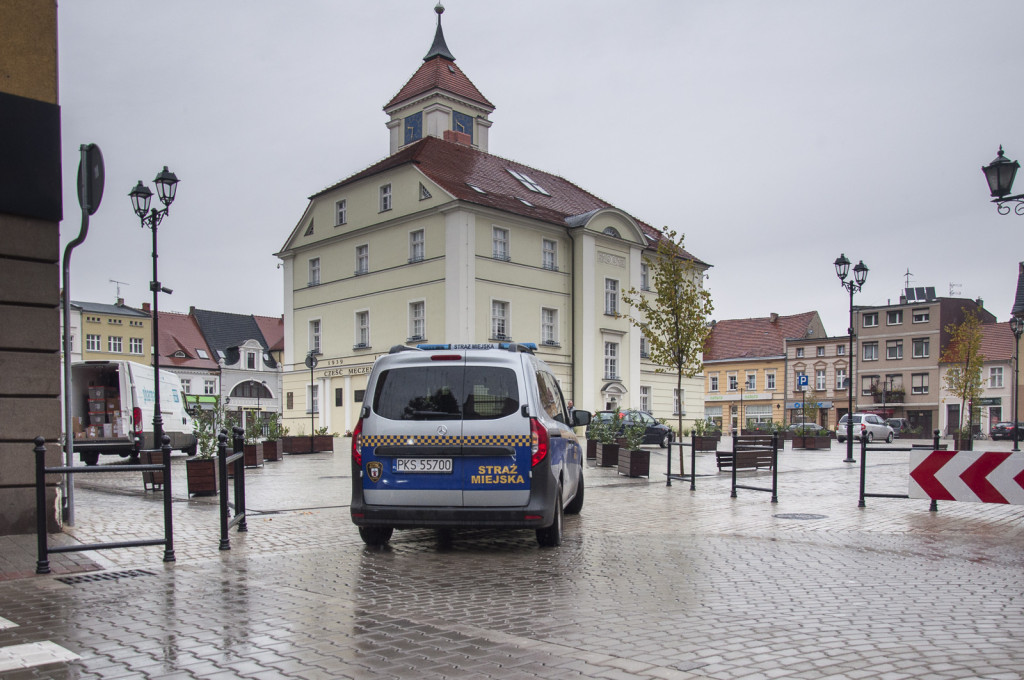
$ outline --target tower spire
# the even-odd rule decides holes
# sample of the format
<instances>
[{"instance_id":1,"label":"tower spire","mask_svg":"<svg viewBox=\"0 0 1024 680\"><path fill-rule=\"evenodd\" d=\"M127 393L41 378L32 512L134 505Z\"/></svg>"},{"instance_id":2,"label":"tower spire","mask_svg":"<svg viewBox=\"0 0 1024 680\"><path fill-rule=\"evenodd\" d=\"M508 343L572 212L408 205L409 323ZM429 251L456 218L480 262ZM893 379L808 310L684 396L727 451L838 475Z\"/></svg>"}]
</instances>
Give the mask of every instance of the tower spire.
<instances>
[{"instance_id":1,"label":"tower spire","mask_svg":"<svg viewBox=\"0 0 1024 680\"><path fill-rule=\"evenodd\" d=\"M444 8L440 1L434 9L437 15L437 26L433 43L427 54L423 59L425 61L438 57L454 62L455 58L451 53L446 45L441 24L441 16L444 12Z\"/></svg>"}]
</instances>

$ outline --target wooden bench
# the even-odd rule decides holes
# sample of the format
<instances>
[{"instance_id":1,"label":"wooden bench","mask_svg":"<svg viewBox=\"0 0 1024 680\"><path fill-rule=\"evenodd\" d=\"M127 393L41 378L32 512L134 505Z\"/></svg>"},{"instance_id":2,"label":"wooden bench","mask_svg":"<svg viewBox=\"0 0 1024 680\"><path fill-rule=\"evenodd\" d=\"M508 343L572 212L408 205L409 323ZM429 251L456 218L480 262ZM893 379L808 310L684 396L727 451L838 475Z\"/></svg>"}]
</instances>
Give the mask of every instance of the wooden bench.
<instances>
[{"instance_id":1,"label":"wooden bench","mask_svg":"<svg viewBox=\"0 0 1024 680\"><path fill-rule=\"evenodd\" d=\"M716 457L718 469L732 469L734 465L736 469L758 469L763 468L772 469L776 453L776 441L772 435L737 435L732 438L733 442L732 450L726 451L716 450Z\"/></svg>"}]
</instances>

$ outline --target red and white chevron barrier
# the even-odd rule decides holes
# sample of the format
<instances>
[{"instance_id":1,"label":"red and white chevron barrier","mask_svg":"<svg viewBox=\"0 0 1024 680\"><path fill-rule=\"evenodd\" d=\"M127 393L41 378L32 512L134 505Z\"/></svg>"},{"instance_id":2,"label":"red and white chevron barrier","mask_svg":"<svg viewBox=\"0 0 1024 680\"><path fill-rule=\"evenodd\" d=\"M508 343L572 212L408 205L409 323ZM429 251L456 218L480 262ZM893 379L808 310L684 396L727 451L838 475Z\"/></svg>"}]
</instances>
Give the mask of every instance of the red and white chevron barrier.
<instances>
[{"instance_id":1,"label":"red and white chevron barrier","mask_svg":"<svg viewBox=\"0 0 1024 680\"><path fill-rule=\"evenodd\" d=\"M914 498L955 501L962 501L1024 505L1024 452L929 451L912 451L910 457L909 497Z\"/></svg>"}]
</instances>

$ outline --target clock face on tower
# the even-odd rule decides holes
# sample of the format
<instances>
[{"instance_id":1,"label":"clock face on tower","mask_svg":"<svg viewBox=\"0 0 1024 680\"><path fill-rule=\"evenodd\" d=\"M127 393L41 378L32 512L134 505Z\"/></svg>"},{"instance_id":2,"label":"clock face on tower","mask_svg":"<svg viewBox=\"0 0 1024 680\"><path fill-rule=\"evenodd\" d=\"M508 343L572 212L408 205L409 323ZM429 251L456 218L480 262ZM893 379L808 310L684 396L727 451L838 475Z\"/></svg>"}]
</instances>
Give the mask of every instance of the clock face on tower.
<instances>
[{"instance_id":1,"label":"clock face on tower","mask_svg":"<svg viewBox=\"0 0 1024 680\"><path fill-rule=\"evenodd\" d=\"M418 112L409 116L404 119L405 145L418 140L422 137L422 112Z\"/></svg>"},{"instance_id":2,"label":"clock face on tower","mask_svg":"<svg viewBox=\"0 0 1024 680\"><path fill-rule=\"evenodd\" d=\"M452 127L454 131L461 132L468 134L472 143L473 131L473 117L469 115L456 111L453 111L452 116Z\"/></svg>"}]
</instances>

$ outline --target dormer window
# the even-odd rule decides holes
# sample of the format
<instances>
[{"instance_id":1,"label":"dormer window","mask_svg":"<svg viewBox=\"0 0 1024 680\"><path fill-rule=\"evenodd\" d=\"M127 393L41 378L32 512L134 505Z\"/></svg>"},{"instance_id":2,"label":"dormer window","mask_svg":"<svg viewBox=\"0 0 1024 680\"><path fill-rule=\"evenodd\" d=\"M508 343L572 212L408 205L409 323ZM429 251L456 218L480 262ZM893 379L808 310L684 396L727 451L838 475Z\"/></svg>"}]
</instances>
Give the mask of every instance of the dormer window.
<instances>
[{"instance_id":1,"label":"dormer window","mask_svg":"<svg viewBox=\"0 0 1024 680\"><path fill-rule=\"evenodd\" d=\"M204 359L209 359L209 356L206 350L201 349L196 347L196 351L199 358Z\"/></svg>"},{"instance_id":2,"label":"dormer window","mask_svg":"<svg viewBox=\"0 0 1024 680\"><path fill-rule=\"evenodd\" d=\"M507 168L507 171L527 188L531 191L545 195L550 197L550 194L542 188L539 184L524 173Z\"/></svg>"},{"instance_id":3,"label":"dormer window","mask_svg":"<svg viewBox=\"0 0 1024 680\"><path fill-rule=\"evenodd\" d=\"M177 350L173 355L174 358L187 358L187 356L185 352L181 350Z\"/></svg>"}]
</instances>

